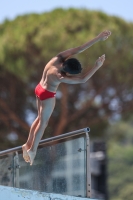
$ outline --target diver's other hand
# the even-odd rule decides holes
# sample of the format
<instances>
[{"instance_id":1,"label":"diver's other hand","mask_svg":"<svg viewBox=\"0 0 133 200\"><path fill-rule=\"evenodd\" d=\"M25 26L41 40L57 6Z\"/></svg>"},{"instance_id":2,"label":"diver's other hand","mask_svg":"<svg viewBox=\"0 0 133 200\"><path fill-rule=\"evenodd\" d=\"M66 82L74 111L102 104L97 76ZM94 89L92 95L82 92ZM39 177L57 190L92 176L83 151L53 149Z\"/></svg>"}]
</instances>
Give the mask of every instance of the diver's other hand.
<instances>
[{"instance_id":1,"label":"diver's other hand","mask_svg":"<svg viewBox=\"0 0 133 200\"><path fill-rule=\"evenodd\" d=\"M100 68L103 64L105 60L105 54L103 55L96 60L95 65L96 68Z\"/></svg>"}]
</instances>

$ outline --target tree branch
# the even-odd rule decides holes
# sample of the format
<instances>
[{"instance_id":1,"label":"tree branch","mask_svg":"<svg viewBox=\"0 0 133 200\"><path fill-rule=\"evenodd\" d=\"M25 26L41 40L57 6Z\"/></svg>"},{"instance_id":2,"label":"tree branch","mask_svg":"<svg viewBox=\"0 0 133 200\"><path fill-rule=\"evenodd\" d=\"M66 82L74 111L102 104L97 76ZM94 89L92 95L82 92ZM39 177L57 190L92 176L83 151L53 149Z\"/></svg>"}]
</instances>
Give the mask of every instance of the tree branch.
<instances>
[{"instance_id":1,"label":"tree branch","mask_svg":"<svg viewBox=\"0 0 133 200\"><path fill-rule=\"evenodd\" d=\"M21 127L27 131L29 131L29 125L25 122L20 119L9 107L5 102L5 100L4 102L1 98L0 101L0 105L2 108L7 114L8 118L18 123Z\"/></svg>"},{"instance_id":2,"label":"tree branch","mask_svg":"<svg viewBox=\"0 0 133 200\"><path fill-rule=\"evenodd\" d=\"M67 105L68 101L67 103L68 95L68 90L66 85L65 84L61 84L61 90L62 94L61 103L61 112L59 121L54 132L54 136L62 134L65 127L66 127L68 119L68 110Z\"/></svg>"}]
</instances>

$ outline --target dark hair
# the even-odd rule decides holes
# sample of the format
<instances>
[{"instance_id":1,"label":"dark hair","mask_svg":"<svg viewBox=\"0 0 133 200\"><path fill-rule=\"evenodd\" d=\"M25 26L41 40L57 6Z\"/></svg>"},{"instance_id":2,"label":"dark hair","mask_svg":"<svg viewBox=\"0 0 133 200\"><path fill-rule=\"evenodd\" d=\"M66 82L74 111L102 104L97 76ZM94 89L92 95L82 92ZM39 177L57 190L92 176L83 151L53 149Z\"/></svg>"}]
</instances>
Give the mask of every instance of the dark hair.
<instances>
[{"instance_id":1,"label":"dark hair","mask_svg":"<svg viewBox=\"0 0 133 200\"><path fill-rule=\"evenodd\" d=\"M81 73L82 68L81 67L81 63L75 58L69 58L71 59L67 59L63 64L63 71L66 72L70 73L71 74L77 74Z\"/></svg>"}]
</instances>

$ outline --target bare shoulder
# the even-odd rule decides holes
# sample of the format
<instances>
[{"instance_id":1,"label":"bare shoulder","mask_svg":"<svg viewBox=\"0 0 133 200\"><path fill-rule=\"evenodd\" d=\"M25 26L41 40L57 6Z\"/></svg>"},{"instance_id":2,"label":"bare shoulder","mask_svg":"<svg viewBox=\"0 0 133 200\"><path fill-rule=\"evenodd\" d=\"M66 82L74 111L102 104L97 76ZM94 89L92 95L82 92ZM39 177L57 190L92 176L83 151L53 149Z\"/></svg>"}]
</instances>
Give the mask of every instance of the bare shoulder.
<instances>
[{"instance_id":1,"label":"bare shoulder","mask_svg":"<svg viewBox=\"0 0 133 200\"><path fill-rule=\"evenodd\" d=\"M49 62L52 62L54 64L59 64L63 63L63 61L61 57L60 56L56 56L52 58Z\"/></svg>"},{"instance_id":2,"label":"bare shoulder","mask_svg":"<svg viewBox=\"0 0 133 200\"><path fill-rule=\"evenodd\" d=\"M53 67L57 67L57 68L61 66L61 64L62 64L58 58L59 57L54 57L50 60L49 61L45 66L44 71L50 70L51 72L51 69L55 68Z\"/></svg>"}]
</instances>

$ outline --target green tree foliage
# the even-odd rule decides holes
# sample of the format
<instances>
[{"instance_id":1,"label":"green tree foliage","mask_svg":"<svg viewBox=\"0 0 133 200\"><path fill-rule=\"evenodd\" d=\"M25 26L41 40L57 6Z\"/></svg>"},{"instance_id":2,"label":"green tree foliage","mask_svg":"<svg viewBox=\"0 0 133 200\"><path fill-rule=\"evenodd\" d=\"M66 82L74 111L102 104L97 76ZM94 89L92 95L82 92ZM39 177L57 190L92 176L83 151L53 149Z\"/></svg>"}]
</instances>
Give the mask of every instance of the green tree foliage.
<instances>
[{"instance_id":1,"label":"green tree foliage","mask_svg":"<svg viewBox=\"0 0 133 200\"><path fill-rule=\"evenodd\" d=\"M108 170L109 174L109 183L108 181L109 186L110 198L112 200L123 200L125 199L130 200L132 199L133 191L133 186L132 188L133 182L133 175L132 177L133 171L133 133L132 131L133 127L132 123L119 122L119 123L114 125L109 128L108 129L107 134L108 132L108 144L109 168Z\"/></svg>"},{"instance_id":2,"label":"green tree foliage","mask_svg":"<svg viewBox=\"0 0 133 200\"><path fill-rule=\"evenodd\" d=\"M35 102L34 88L39 81L44 67L49 60L58 53L64 50L81 45L91 39L104 30L108 29L112 31L112 36L106 41L98 43L78 56L84 68L83 74L87 68L91 68L98 57L105 53L106 55L106 60L103 67L85 84L75 85L60 85L57 95L57 99L56 106L45 133L48 137L81 128L89 126L91 127L92 136L101 136L108 123L109 120L114 120L119 117L126 118L130 117L133 108L132 83L133 75L132 71L133 41L132 33L133 23L128 23L117 17L112 17L105 14L105 13L86 10L69 9L69 10L58 9L40 15L36 14L21 16L12 21L6 20L0 27L0 115L0 123L1 133L0 138L2 142L1 149L21 144L27 139L29 128L33 117L37 114ZM17 134L19 139L16 143L12 143L6 139L10 132Z\"/></svg>"}]
</instances>

